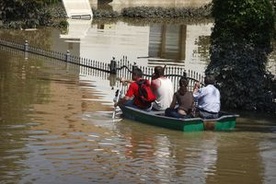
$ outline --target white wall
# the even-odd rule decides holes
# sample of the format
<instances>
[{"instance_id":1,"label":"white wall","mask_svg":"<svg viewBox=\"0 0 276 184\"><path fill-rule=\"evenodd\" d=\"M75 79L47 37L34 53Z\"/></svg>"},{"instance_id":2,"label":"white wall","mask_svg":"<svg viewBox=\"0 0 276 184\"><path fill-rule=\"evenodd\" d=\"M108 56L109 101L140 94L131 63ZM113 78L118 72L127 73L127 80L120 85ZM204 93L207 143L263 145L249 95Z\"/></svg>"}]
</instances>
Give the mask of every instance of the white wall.
<instances>
[{"instance_id":1,"label":"white wall","mask_svg":"<svg viewBox=\"0 0 276 184\"><path fill-rule=\"evenodd\" d=\"M79 16L90 16L92 18L93 16L89 0L62 0L64 6L68 17Z\"/></svg>"}]
</instances>

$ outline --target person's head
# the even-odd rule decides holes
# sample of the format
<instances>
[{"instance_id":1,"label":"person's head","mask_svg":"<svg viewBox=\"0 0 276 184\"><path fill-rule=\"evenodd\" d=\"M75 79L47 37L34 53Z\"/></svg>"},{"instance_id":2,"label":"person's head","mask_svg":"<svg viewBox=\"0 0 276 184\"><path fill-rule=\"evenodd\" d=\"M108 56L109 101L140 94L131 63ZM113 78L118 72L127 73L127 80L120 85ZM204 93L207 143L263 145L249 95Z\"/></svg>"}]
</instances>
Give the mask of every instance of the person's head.
<instances>
[{"instance_id":1,"label":"person's head","mask_svg":"<svg viewBox=\"0 0 276 184\"><path fill-rule=\"evenodd\" d=\"M213 75L206 75L204 79L205 86L206 85L210 84L214 85L215 83L215 76Z\"/></svg>"},{"instance_id":2,"label":"person's head","mask_svg":"<svg viewBox=\"0 0 276 184\"><path fill-rule=\"evenodd\" d=\"M180 89L182 87L187 87L188 86L188 82L189 82L187 78L183 77L181 77L179 81L179 85Z\"/></svg>"},{"instance_id":3,"label":"person's head","mask_svg":"<svg viewBox=\"0 0 276 184\"><path fill-rule=\"evenodd\" d=\"M187 91L187 87L189 82L187 78L185 77L181 77L179 81L179 92L183 94Z\"/></svg>"},{"instance_id":4,"label":"person's head","mask_svg":"<svg viewBox=\"0 0 276 184\"><path fill-rule=\"evenodd\" d=\"M142 70L138 68L135 68L132 72L132 80L136 81L137 79L142 78L143 74Z\"/></svg>"},{"instance_id":5,"label":"person's head","mask_svg":"<svg viewBox=\"0 0 276 184\"><path fill-rule=\"evenodd\" d=\"M162 76L164 76L164 67L160 66L156 66L154 69L154 73L153 76L154 78L158 78Z\"/></svg>"}]
</instances>

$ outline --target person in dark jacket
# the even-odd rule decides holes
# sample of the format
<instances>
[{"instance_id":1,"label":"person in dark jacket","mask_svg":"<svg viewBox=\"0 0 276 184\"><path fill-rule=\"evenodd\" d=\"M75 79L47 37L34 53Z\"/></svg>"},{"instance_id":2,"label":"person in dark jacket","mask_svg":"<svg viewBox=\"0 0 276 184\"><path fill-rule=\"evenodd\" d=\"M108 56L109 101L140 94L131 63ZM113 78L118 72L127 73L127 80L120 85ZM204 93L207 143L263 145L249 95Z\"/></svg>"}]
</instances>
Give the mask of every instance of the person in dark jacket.
<instances>
[{"instance_id":1,"label":"person in dark jacket","mask_svg":"<svg viewBox=\"0 0 276 184\"><path fill-rule=\"evenodd\" d=\"M171 103L170 107L166 109L165 114L167 116L179 118L186 118L191 117L191 115L194 105L194 101L192 92L188 91L187 87L188 85L188 79L184 77L182 77L179 81L179 89L174 93L172 102Z\"/></svg>"}]
</instances>

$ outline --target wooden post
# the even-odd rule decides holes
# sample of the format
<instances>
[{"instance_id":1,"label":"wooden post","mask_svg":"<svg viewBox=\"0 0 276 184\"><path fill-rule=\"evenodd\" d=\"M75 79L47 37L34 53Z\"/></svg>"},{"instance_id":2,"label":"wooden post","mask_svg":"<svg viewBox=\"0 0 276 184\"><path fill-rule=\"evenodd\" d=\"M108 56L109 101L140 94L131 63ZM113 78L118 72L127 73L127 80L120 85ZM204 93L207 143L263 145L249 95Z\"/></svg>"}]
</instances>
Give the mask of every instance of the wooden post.
<instances>
[{"instance_id":1,"label":"wooden post","mask_svg":"<svg viewBox=\"0 0 276 184\"><path fill-rule=\"evenodd\" d=\"M66 53L65 61L68 62L70 61L70 51L68 49Z\"/></svg>"},{"instance_id":2,"label":"wooden post","mask_svg":"<svg viewBox=\"0 0 276 184\"><path fill-rule=\"evenodd\" d=\"M24 47L24 55L26 61L28 58L29 45L27 40L25 40Z\"/></svg>"},{"instance_id":3,"label":"wooden post","mask_svg":"<svg viewBox=\"0 0 276 184\"><path fill-rule=\"evenodd\" d=\"M114 56L110 62L110 73L112 74L116 74L117 72L115 57Z\"/></svg>"},{"instance_id":4,"label":"wooden post","mask_svg":"<svg viewBox=\"0 0 276 184\"><path fill-rule=\"evenodd\" d=\"M24 48L24 52L28 52L29 50L29 45L27 40L25 40Z\"/></svg>"},{"instance_id":5,"label":"wooden post","mask_svg":"<svg viewBox=\"0 0 276 184\"><path fill-rule=\"evenodd\" d=\"M134 64L132 67L132 71L133 71L137 68L139 67L135 64L137 63L135 61Z\"/></svg>"}]
</instances>

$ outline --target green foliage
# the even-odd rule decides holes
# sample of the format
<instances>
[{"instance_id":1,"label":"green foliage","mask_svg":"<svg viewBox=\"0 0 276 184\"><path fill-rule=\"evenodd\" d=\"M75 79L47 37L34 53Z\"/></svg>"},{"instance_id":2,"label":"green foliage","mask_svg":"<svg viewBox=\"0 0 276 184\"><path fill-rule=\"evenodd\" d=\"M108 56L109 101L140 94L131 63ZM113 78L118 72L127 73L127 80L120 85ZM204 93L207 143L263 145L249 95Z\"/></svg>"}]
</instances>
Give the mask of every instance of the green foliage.
<instances>
[{"instance_id":1,"label":"green foliage","mask_svg":"<svg viewBox=\"0 0 276 184\"><path fill-rule=\"evenodd\" d=\"M268 91L272 89L271 85L267 85L272 83L272 77L266 70L267 57L271 49L271 41L274 30L274 16L272 7L269 0L213 0L212 14L215 19L215 26L211 36L211 48L210 46L211 61L207 68L206 73L214 73L216 76L220 90L222 94L222 104L224 108L237 109L257 110L265 109L270 111L274 111L270 108L276 105L271 100L267 100Z\"/></svg>"},{"instance_id":2,"label":"green foliage","mask_svg":"<svg viewBox=\"0 0 276 184\"><path fill-rule=\"evenodd\" d=\"M227 1L217 0L213 0L212 14L215 19L215 28L212 37L213 41L223 42L236 41L236 42L251 43L259 47L265 47L269 48L271 39L273 34L274 26L274 18L272 5L271 5L269 0L233 0Z\"/></svg>"},{"instance_id":3,"label":"green foliage","mask_svg":"<svg viewBox=\"0 0 276 184\"><path fill-rule=\"evenodd\" d=\"M115 11L111 11L98 9L92 9L93 13L93 17L96 18L104 18L102 17L107 18L115 18L120 16L120 15L119 13Z\"/></svg>"},{"instance_id":4,"label":"green foliage","mask_svg":"<svg viewBox=\"0 0 276 184\"><path fill-rule=\"evenodd\" d=\"M22 19L31 18L41 9L42 5L42 1L38 0L3 0L3 2L1 4L2 8L2 12L3 16L2 16L4 20L17 20Z\"/></svg>"},{"instance_id":5,"label":"green foliage","mask_svg":"<svg viewBox=\"0 0 276 184\"><path fill-rule=\"evenodd\" d=\"M58 27L61 31L62 34L67 34L68 32L68 28L69 24L67 20L61 20L58 25Z\"/></svg>"},{"instance_id":6,"label":"green foliage","mask_svg":"<svg viewBox=\"0 0 276 184\"><path fill-rule=\"evenodd\" d=\"M152 7L141 6L139 7L131 7L125 8L121 11L122 16L135 18L185 18L190 17L188 18L202 17L200 18L206 17L210 17L210 12L211 4L196 8L190 8L180 7L172 8Z\"/></svg>"},{"instance_id":7,"label":"green foliage","mask_svg":"<svg viewBox=\"0 0 276 184\"><path fill-rule=\"evenodd\" d=\"M52 4L56 4L61 2L63 0L43 0L44 3L47 4L51 5Z\"/></svg>"},{"instance_id":8,"label":"green foliage","mask_svg":"<svg viewBox=\"0 0 276 184\"><path fill-rule=\"evenodd\" d=\"M1 15L3 22L7 24L8 23L17 22L20 24L19 27L25 27L29 28L38 26L39 25L46 25L50 22L51 17L49 13L46 9L45 4L46 2L42 0L2 0L0 3L1 10L0 8Z\"/></svg>"}]
</instances>

